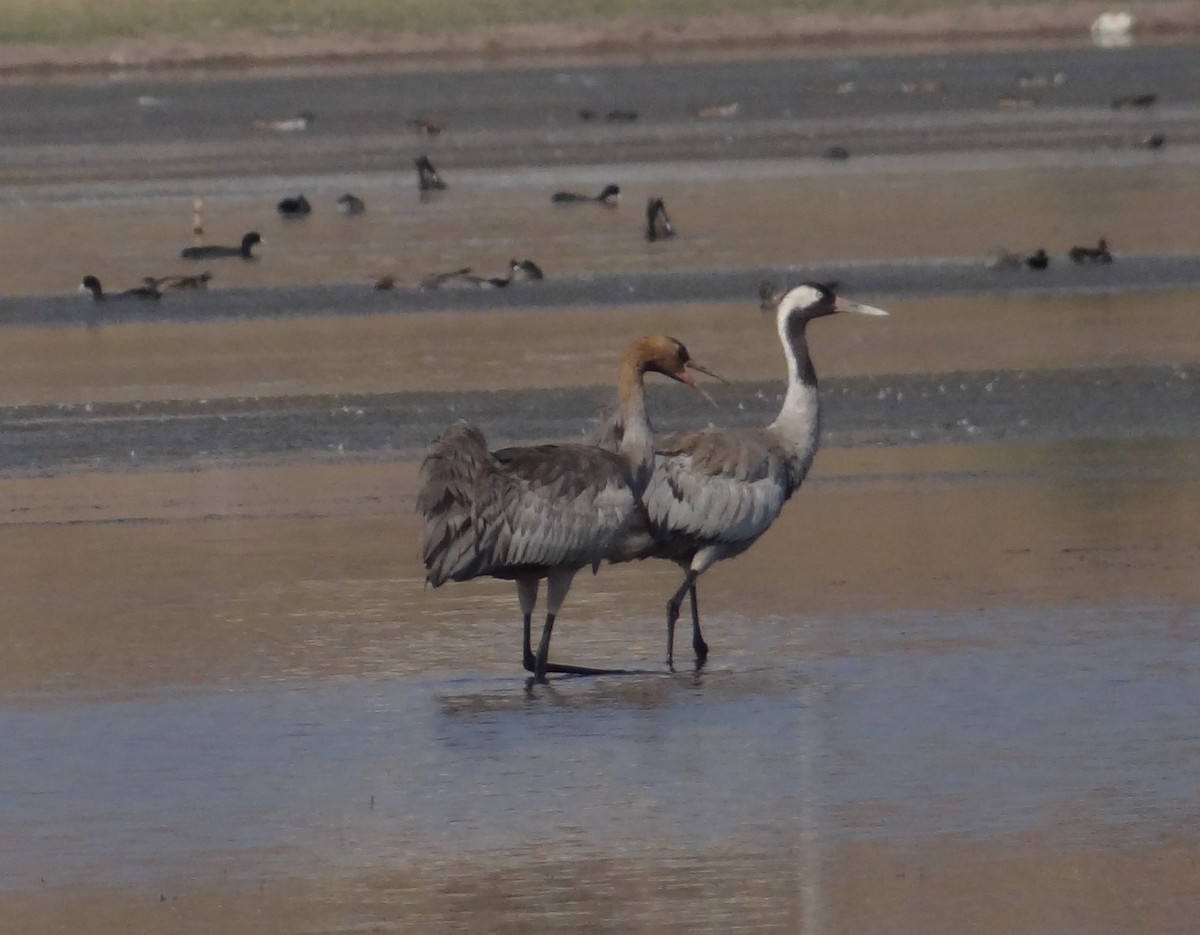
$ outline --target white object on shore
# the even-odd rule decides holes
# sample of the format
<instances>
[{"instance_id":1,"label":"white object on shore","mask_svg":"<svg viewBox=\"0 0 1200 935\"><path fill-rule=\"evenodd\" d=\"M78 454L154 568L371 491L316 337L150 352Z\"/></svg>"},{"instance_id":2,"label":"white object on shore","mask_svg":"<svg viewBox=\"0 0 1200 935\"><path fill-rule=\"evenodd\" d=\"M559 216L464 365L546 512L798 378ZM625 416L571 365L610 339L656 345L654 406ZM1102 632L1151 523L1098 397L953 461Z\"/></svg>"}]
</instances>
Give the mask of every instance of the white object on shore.
<instances>
[{"instance_id":1,"label":"white object on shore","mask_svg":"<svg viewBox=\"0 0 1200 935\"><path fill-rule=\"evenodd\" d=\"M1109 11L1100 14L1091 26L1090 30L1093 42L1101 48L1122 48L1131 46L1133 42L1132 32L1134 24L1134 16L1127 11Z\"/></svg>"}]
</instances>

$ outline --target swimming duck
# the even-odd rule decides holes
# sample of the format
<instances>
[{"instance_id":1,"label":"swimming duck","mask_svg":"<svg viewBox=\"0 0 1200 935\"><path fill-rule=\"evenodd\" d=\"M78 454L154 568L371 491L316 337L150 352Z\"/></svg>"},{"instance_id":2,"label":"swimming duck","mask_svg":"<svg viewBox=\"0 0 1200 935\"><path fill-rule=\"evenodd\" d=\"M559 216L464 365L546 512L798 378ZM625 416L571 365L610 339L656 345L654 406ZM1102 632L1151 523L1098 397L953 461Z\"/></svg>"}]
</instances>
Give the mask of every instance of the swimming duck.
<instances>
[{"instance_id":1,"label":"swimming duck","mask_svg":"<svg viewBox=\"0 0 1200 935\"><path fill-rule=\"evenodd\" d=\"M1043 248L1038 248L1034 253L1026 257L1024 261L1029 268L1035 270L1045 270L1048 266L1049 262L1049 258L1046 252Z\"/></svg>"},{"instance_id":2,"label":"swimming duck","mask_svg":"<svg viewBox=\"0 0 1200 935\"><path fill-rule=\"evenodd\" d=\"M1160 132L1156 132L1151 134L1140 140L1137 144L1139 147L1154 150L1159 149L1166 143L1166 135Z\"/></svg>"},{"instance_id":3,"label":"swimming duck","mask_svg":"<svg viewBox=\"0 0 1200 935\"><path fill-rule=\"evenodd\" d=\"M1096 247L1074 246L1069 250L1069 258L1077 264L1094 263L1111 263L1113 258L1105 238L1100 238Z\"/></svg>"},{"instance_id":4,"label":"swimming duck","mask_svg":"<svg viewBox=\"0 0 1200 935\"><path fill-rule=\"evenodd\" d=\"M423 192L446 189L446 184L440 177L437 171L427 156L423 155L415 158L415 163L418 173L419 190Z\"/></svg>"},{"instance_id":5,"label":"swimming duck","mask_svg":"<svg viewBox=\"0 0 1200 935\"><path fill-rule=\"evenodd\" d=\"M845 146L839 145L831 145L821 152L823 158L835 161L845 160L850 158L850 152Z\"/></svg>"},{"instance_id":6,"label":"swimming duck","mask_svg":"<svg viewBox=\"0 0 1200 935\"><path fill-rule=\"evenodd\" d=\"M93 275L88 275L83 278L80 287L80 291L89 291L94 302L99 302L109 300L145 300L156 301L161 298L161 294L155 286L149 284L115 293L105 293L98 278Z\"/></svg>"},{"instance_id":7,"label":"swimming duck","mask_svg":"<svg viewBox=\"0 0 1200 935\"><path fill-rule=\"evenodd\" d=\"M263 241L261 237L256 231L245 234L239 246L206 245L187 247L182 250L180 256L185 259L205 259L239 257L248 260L257 258L252 254L252 248Z\"/></svg>"},{"instance_id":8,"label":"swimming duck","mask_svg":"<svg viewBox=\"0 0 1200 935\"><path fill-rule=\"evenodd\" d=\"M168 290L205 289L212 277L211 271L206 271L195 275L170 275L162 277L144 277L143 281L147 287L151 287L159 291Z\"/></svg>"},{"instance_id":9,"label":"swimming duck","mask_svg":"<svg viewBox=\"0 0 1200 935\"><path fill-rule=\"evenodd\" d=\"M342 213L348 216L352 216L362 214L365 210L365 205L362 199L352 194L347 192L337 199L337 203Z\"/></svg>"},{"instance_id":10,"label":"swimming duck","mask_svg":"<svg viewBox=\"0 0 1200 935\"><path fill-rule=\"evenodd\" d=\"M393 289L396 285L396 281L394 276L390 274L385 274L377 279L374 284L374 289L381 291L385 291Z\"/></svg>"},{"instance_id":11,"label":"swimming duck","mask_svg":"<svg viewBox=\"0 0 1200 935\"><path fill-rule=\"evenodd\" d=\"M277 205L277 213L283 218L297 218L306 216L311 213L311 205L303 194L294 197L284 198Z\"/></svg>"},{"instance_id":12,"label":"swimming duck","mask_svg":"<svg viewBox=\"0 0 1200 935\"><path fill-rule=\"evenodd\" d=\"M675 236L675 231L668 217L663 198L653 197L648 200L646 214L645 238L650 242Z\"/></svg>"},{"instance_id":13,"label":"swimming duck","mask_svg":"<svg viewBox=\"0 0 1200 935\"><path fill-rule=\"evenodd\" d=\"M599 203L609 207L616 207L619 201L620 189L617 184L607 184L595 197L575 192L561 191L554 193L551 197L551 201L556 204Z\"/></svg>"}]
</instances>

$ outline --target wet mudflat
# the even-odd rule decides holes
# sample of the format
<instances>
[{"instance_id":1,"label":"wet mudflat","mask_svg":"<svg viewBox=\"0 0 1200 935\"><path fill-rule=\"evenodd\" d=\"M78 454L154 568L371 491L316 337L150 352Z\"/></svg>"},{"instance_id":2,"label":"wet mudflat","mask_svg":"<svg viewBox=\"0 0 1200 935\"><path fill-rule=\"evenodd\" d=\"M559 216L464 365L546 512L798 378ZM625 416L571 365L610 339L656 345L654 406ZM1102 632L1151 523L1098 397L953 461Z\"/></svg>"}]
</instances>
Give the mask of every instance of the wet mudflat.
<instances>
[{"instance_id":1,"label":"wet mudflat","mask_svg":"<svg viewBox=\"0 0 1200 935\"><path fill-rule=\"evenodd\" d=\"M492 581L428 592L414 556L413 469L394 465L255 467L186 473L69 475L6 481L3 698L2 838L1 907L28 932L81 923L99 933L142 924L166 931L404 930L441 920L463 930L536 924L556 932L616 924L639 931L680 931L699 923L782 931L1031 931L1066 919L1086 931L1127 931L1135 900L1167 929L1195 911L1195 704L1200 447L1184 442L827 450L811 483L751 557L713 570L700 592L714 657L703 671L664 671L661 605L676 576L662 565L610 570L580 581L555 637L556 658L621 665L641 673L525 689L511 587Z\"/></svg>"},{"instance_id":2,"label":"wet mudflat","mask_svg":"<svg viewBox=\"0 0 1200 935\"><path fill-rule=\"evenodd\" d=\"M154 190L163 175L86 194L62 177L46 192L9 186L0 244L11 257L0 361L0 916L21 932L573 931L996 932L1186 930L1199 910L1196 712L1200 479L1194 263L1166 289L1131 258L1195 254L1195 154L1174 149L1050 160L928 157L828 164L720 161L621 166L622 208L555 212L548 191L599 183L608 170L480 169L429 203L385 177L343 176L315 149L324 211L287 223L270 212L301 180L229 178L208 192ZM554 659L629 669L629 674L526 688L512 586L494 581L427 590L416 555L416 457L432 432L466 414L498 441L576 436L610 395L612 360L631 336L668 330L727 378L714 413L666 387L651 398L661 426L767 421L778 404L783 365L772 323L755 309L762 272L798 280L815 263L883 283L867 260L897 260L885 296L847 290L892 309L891 319L815 323L811 342L825 393L825 443L810 481L754 551L707 574L700 585L710 664L666 672L662 606L677 573L655 564L579 578L555 632ZM82 317L64 295L87 270L118 286L181 268L193 193L205 194L212 240L235 240L250 225L268 234L260 262L223 266L206 296L165 298L151 315ZM512 255L534 256L551 279L435 306L369 290L370 279L470 264L497 274ZM1041 285L1028 269L966 279L949 295L932 274L996 245L1049 247L1060 260ZM666 195L681 237L663 245L640 240L640 206L651 191ZM1062 268L1065 247L1106 235L1119 252L1111 268ZM375 199L360 219L336 217L326 201L365 178ZM727 271L722 294L695 301L714 268ZM587 303L588 276L609 290L602 306ZM802 221L814 214L831 219L818 237Z\"/></svg>"}]
</instances>

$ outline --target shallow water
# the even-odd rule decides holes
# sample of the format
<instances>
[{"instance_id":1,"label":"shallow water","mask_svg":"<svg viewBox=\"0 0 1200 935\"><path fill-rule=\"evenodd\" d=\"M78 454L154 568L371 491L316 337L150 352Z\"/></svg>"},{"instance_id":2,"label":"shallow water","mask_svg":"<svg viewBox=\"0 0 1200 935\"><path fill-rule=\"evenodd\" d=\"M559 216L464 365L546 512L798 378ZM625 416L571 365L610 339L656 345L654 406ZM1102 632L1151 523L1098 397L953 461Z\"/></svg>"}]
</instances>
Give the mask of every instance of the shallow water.
<instances>
[{"instance_id":1,"label":"shallow water","mask_svg":"<svg viewBox=\"0 0 1200 935\"><path fill-rule=\"evenodd\" d=\"M1182 829L1196 827L1195 684L1200 502L1196 446L1111 445L831 450L782 520L750 555L709 572L700 593L713 661L701 672L663 670L661 604L676 575L663 565L610 570L579 580L555 632L554 658L640 669L640 675L558 680L528 692L519 668L519 629L510 585L487 581L426 591L413 554L412 467L383 465L303 466L138 475L74 475L9 482L26 503L0 530L5 655L0 671L0 723L10 751L0 769L0 839L21 845L0 850L1 901L43 918L39 892L62 908L112 887L131 895L213 887L232 906L307 879L358 883L315 900L328 931L353 929L360 912L379 924L401 924L385 895L398 885L427 896L450 881L501 875L513 889L536 892L548 865L583 878L555 896L563 919L496 897L511 917L564 929L608 917L585 893L599 863L616 899L636 908L640 872L668 881L678 861L700 873L749 873L777 897L741 906L743 925L789 926L818 906L832 931L852 919L838 894L863 868L830 872L860 846L912 855L943 876L955 862L941 852L960 846L1016 863L1142 847L1161 861ZM1035 895L1068 912L1080 897L1041 884ZM488 910L486 899L451 913L463 925ZM648 932L663 897L628 922ZM1160 882L1163 899L1195 897Z\"/></svg>"},{"instance_id":2,"label":"shallow water","mask_svg":"<svg viewBox=\"0 0 1200 935\"><path fill-rule=\"evenodd\" d=\"M784 363L772 323L749 294L743 303L493 310L487 313L427 312L247 321L130 323L96 328L13 328L0 341L0 405L122 403L208 399L301 397L322 394L489 391L612 385L613 362L630 339L650 332L671 333L723 377L732 381L783 381ZM886 319L846 316L813 326L813 354L821 377L1189 363L1200 359L1200 339L1194 326L1196 292L1172 291L1159 293L1093 295L958 296L885 301L893 317ZM607 389L597 391L597 406L609 398ZM882 302L873 296L854 295L858 300Z\"/></svg>"},{"instance_id":3,"label":"shallow water","mask_svg":"<svg viewBox=\"0 0 1200 935\"><path fill-rule=\"evenodd\" d=\"M0 347L0 405L44 407L4 412L13 468L0 485L0 926L28 933L462 931L954 933L1186 931L1200 912L1196 721L1200 460L1193 415L1145 412L1146 399L1187 410L1197 359L1194 291L1131 292L898 298L885 321L844 317L812 328L817 367L845 397L826 408L839 443L907 446L827 448L781 520L748 555L710 570L700 584L710 664L692 672L685 633L677 642L678 672L664 670L663 600L678 584L674 568L646 563L579 577L554 633L553 659L628 669L627 674L525 686L512 585L490 580L427 590L416 556L415 467L386 432L349 456L319 420L357 419L375 395L428 393L409 407L465 406L490 393L488 432L576 434L549 391L608 387L617 350L641 332L670 331L733 383L714 391L729 407L774 406L783 367L772 323L746 302L293 317L263 297L265 317L5 328ZM231 242L252 226L267 234L261 261L215 265L217 287L355 283L464 265L498 274L512 255L532 256L551 274L779 266L867 259L981 256L995 244L1063 250L1108 235L1117 253L1197 252L1195 153L1174 145L1161 155L1125 150L1073 158L951 156L613 166L627 197L619 210L552 208L554 188L599 188L604 167L465 172L442 198L419 203L409 177L329 171L321 176L219 179L193 191L176 178L4 190L0 234L6 295L65 293L88 271L115 288L183 268L177 249L191 241L191 195L205 196L208 238ZM257 408L281 414L264 449L225 451L213 425ZM641 207L650 193L666 196L680 238L651 246L640 238ZM302 185L318 209L307 221L280 221L272 204ZM332 199L358 181L370 207L361 219L335 215ZM894 434L838 427L839 404ZM166 444L157 456L113 440L129 436ZM37 432L50 455L22 467ZM196 426L176 451L166 427Z\"/></svg>"},{"instance_id":4,"label":"shallow water","mask_svg":"<svg viewBox=\"0 0 1200 935\"><path fill-rule=\"evenodd\" d=\"M422 203L411 180L389 180L386 190L367 196L367 213L350 219L337 213L335 200L350 184L335 176L305 190L315 209L308 218L284 220L275 216L274 203L297 192L298 183L284 179L265 180L256 194L212 198L202 187L183 197L80 204L13 204L0 220L0 249L11 259L3 281L8 296L74 291L89 271L112 290L139 284L143 277L212 269L214 286L252 287L341 282L372 282L385 273L412 285L429 273L469 266L482 275L503 275L512 256L533 258L552 276L591 272L775 266L845 260L984 256L997 245L1030 252L1039 245L1060 257L1074 244L1091 244L1105 235L1117 252L1198 252L1200 236L1188 219L1200 210L1196 163L1144 159L1107 166L1052 165L939 168L937 156L916 164L877 163L810 174L801 160L765 173L752 162L704 163L704 173L664 172L662 166L621 169L621 207L553 206L548 197L556 188L599 189L605 177L565 169L557 179L545 172L511 176L497 170ZM178 259L179 250L192 242L192 194L205 197L205 243L237 243L248 229L262 233L261 260L191 263ZM641 236L646 198L663 196L679 235L672 241L648 244Z\"/></svg>"}]
</instances>

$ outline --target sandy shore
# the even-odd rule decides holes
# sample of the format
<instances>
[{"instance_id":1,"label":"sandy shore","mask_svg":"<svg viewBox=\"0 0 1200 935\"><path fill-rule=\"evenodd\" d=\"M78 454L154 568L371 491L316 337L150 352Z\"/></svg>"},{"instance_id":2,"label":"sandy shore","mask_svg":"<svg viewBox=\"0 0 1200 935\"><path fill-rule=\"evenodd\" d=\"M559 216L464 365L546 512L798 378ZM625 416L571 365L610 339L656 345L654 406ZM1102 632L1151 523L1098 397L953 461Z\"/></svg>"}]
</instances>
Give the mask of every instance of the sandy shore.
<instances>
[{"instance_id":1,"label":"sandy shore","mask_svg":"<svg viewBox=\"0 0 1200 935\"><path fill-rule=\"evenodd\" d=\"M787 12L678 19L645 18L588 25L516 25L449 34L324 32L316 35L282 29L268 35L232 32L204 36L106 39L83 43L12 43L0 47L0 74L127 69L169 69L385 60L398 66L428 68L447 64L502 65L505 59L563 55L662 55L700 51L708 55L801 46L815 54L863 47L1088 40L1090 24L1112 5L1090 2L1044 3L999 7L983 4L907 14L870 14ZM1200 4L1191 0L1156 0L1119 5L1135 16L1135 33L1140 39L1173 40L1200 32Z\"/></svg>"}]
</instances>

